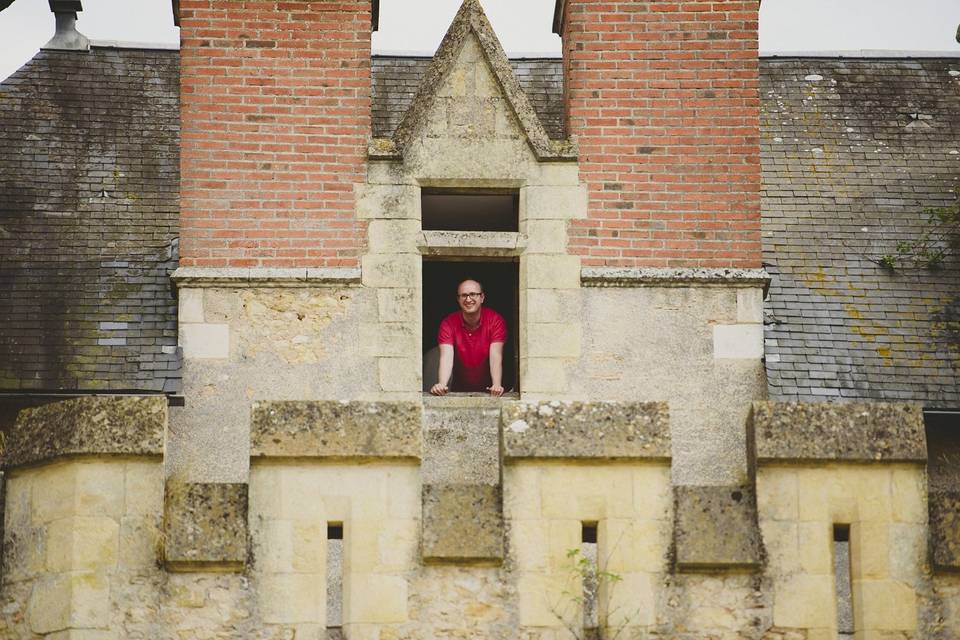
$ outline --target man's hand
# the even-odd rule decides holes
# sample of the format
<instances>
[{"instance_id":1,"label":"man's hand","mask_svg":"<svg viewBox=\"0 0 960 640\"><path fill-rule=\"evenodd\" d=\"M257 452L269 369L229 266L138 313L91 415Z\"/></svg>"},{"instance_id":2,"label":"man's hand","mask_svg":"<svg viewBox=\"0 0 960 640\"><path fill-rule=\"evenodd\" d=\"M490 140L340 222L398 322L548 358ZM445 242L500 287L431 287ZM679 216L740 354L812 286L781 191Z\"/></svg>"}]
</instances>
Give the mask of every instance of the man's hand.
<instances>
[{"instance_id":1,"label":"man's hand","mask_svg":"<svg viewBox=\"0 0 960 640\"><path fill-rule=\"evenodd\" d=\"M431 387L430 393L437 396L442 396L447 394L449 390L448 386L438 383Z\"/></svg>"},{"instance_id":2,"label":"man's hand","mask_svg":"<svg viewBox=\"0 0 960 640\"><path fill-rule=\"evenodd\" d=\"M499 385L494 385L486 388L490 395L494 397L498 397L502 396L504 392L504 388Z\"/></svg>"}]
</instances>

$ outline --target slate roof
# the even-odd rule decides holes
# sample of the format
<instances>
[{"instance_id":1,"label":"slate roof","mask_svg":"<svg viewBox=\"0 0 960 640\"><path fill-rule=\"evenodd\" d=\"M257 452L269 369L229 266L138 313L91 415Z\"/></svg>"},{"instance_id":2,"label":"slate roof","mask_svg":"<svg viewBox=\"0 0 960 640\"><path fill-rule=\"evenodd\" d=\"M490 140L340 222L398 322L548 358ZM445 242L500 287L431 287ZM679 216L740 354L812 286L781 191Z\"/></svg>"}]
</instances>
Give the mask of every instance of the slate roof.
<instances>
[{"instance_id":1,"label":"slate roof","mask_svg":"<svg viewBox=\"0 0 960 640\"><path fill-rule=\"evenodd\" d=\"M373 85L372 132L374 137L391 137L414 98L422 78L430 64L432 57L372 56L372 77ZM510 60L514 73L551 139L560 139L564 138L563 93L563 78L561 60L556 58L524 58Z\"/></svg>"},{"instance_id":2,"label":"slate roof","mask_svg":"<svg viewBox=\"0 0 960 640\"><path fill-rule=\"evenodd\" d=\"M933 407L960 407L960 274L956 260L938 271L912 267L891 272L872 261L922 230L926 207L950 205L960 176L960 59L841 59L789 58L761 60L764 259L773 278L767 305L767 370L771 397L786 400L911 399ZM43 52L0 87L0 162L0 288L7 304L0 306L0 389L110 389L175 390L179 384L180 360L176 350L176 306L168 276L176 265L178 186L177 52L94 48L89 54ZM412 100L430 58L373 57L373 136L390 136ZM551 138L563 137L562 70L559 59L512 60L513 68Z\"/></svg>"},{"instance_id":3,"label":"slate roof","mask_svg":"<svg viewBox=\"0 0 960 640\"><path fill-rule=\"evenodd\" d=\"M180 360L176 346L176 304L169 277L177 262L179 168L178 55L176 51L94 48L89 53L43 51L0 85L0 352L0 391L31 390L106 390L175 391L179 388Z\"/></svg>"},{"instance_id":4,"label":"slate roof","mask_svg":"<svg viewBox=\"0 0 960 640\"><path fill-rule=\"evenodd\" d=\"M925 227L925 208L956 204L960 177L960 59L765 59L761 66L764 259L773 278L767 303L766 351L769 388L773 398L804 401L831 399L916 400L930 407L960 407L960 264L955 258L938 271L907 265L893 272L871 261L896 252L897 241L918 237Z\"/></svg>"}]
</instances>

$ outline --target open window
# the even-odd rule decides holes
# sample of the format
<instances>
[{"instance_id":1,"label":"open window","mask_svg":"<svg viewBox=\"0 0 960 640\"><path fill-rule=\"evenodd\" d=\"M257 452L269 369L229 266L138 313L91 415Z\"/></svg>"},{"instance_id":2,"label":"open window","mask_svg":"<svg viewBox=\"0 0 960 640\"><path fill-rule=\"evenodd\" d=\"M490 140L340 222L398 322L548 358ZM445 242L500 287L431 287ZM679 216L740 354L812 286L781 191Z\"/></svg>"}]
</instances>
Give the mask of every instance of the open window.
<instances>
[{"instance_id":1,"label":"open window","mask_svg":"<svg viewBox=\"0 0 960 640\"><path fill-rule=\"evenodd\" d=\"M518 264L515 260L487 261L436 259L425 259L423 265L423 371L424 391L428 391L437 380L439 357L437 346L437 333L440 323L446 316L459 310L455 294L459 283L467 279L477 280L482 284L485 297L484 306L499 312L507 323L508 337L504 346L503 383L506 392L518 392L518 343L519 315Z\"/></svg>"}]
</instances>

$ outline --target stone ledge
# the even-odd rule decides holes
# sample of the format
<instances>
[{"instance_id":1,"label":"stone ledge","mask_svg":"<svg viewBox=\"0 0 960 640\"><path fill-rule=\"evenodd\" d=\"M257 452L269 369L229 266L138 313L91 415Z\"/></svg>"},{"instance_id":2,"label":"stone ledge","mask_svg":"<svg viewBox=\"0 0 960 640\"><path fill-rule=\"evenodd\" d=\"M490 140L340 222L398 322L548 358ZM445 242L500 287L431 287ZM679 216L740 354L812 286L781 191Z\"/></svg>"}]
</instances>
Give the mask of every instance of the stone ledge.
<instances>
[{"instance_id":1,"label":"stone ledge","mask_svg":"<svg viewBox=\"0 0 960 640\"><path fill-rule=\"evenodd\" d=\"M960 491L930 491L928 500L930 541L934 568L939 571L960 572Z\"/></svg>"},{"instance_id":2,"label":"stone ledge","mask_svg":"<svg viewBox=\"0 0 960 640\"><path fill-rule=\"evenodd\" d=\"M90 396L56 402L21 411L13 428L7 435L1 461L5 469L44 462L64 456L81 455L110 455L159 456L163 454L165 429L167 422L167 399L163 396Z\"/></svg>"},{"instance_id":3,"label":"stone ledge","mask_svg":"<svg viewBox=\"0 0 960 640\"><path fill-rule=\"evenodd\" d=\"M504 529L502 511L501 487L492 485L444 484L424 484L422 495L422 557L425 562L443 563L464 562L499 564L504 556Z\"/></svg>"},{"instance_id":4,"label":"stone ledge","mask_svg":"<svg viewBox=\"0 0 960 640\"><path fill-rule=\"evenodd\" d=\"M200 288L230 287L235 288L254 288L311 287L357 285L361 284L361 270L356 268L227 268L180 267L170 277L179 287Z\"/></svg>"},{"instance_id":5,"label":"stone ledge","mask_svg":"<svg viewBox=\"0 0 960 640\"><path fill-rule=\"evenodd\" d=\"M919 405L883 403L813 403L754 402L752 410L752 421L758 462L801 462L824 461L877 462L925 462L927 458L926 441L922 409Z\"/></svg>"},{"instance_id":6,"label":"stone ledge","mask_svg":"<svg viewBox=\"0 0 960 640\"><path fill-rule=\"evenodd\" d=\"M181 483L168 481L165 490L164 513L164 539L163 556L166 567L173 571L236 571L244 569L247 557L248 486L244 483Z\"/></svg>"},{"instance_id":7,"label":"stone ledge","mask_svg":"<svg viewBox=\"0 0 960 640\"><path fill-rule=\"evenodd\" d=\"M421 231L417 246L421 253L426 256L507 257L516 257L523 253L527 245L527 237L523 234L515 232L440 231L439 231Z\"/></svg>"},{"instance_id":8,"label":"stone ledge","mask_svg":"<svg viewBox=\"0 0 960 640\"><path fill-rule=\"evenodd\" d=\"M587 287L685 287L690 285L744 287L762 287L765 293L772 279L764 269L679 268L630 268L608 267L583 267L581 271L581 285Z\"/></svg>"},{"instance_id":9,"label":"stone ledge","mask_svg":"<svg viewBox=\"0 0 960 640\"><path fill-rule=\"evenodd\" d=\"M254 403L251 418L251 456L296 458L311 457L420 459L422 446L422 411L419 403L407 402L266 401Z\"/></svg>"},{"instance_id":10,"label":"stone ledge","mask_svg":"<svg viewBox=\"0 0 960 640\"><path fill-rule=\"evenodd\" d=\"M674 488L675 506L675 545L677 570L683 572L699 572L720 569L745 570L757 570L763 558L761 536L758 524L756 498L752 488L740 486L678 486Z\"/></svg>"},{"instance_id":11,"label":"stone ledge","mask_svg":"<svg viewBox=\"0 0 960 640\"><path fill-rule=\"evenodd\" d=\"M504 403L501 414L504 454L505 458L646 459L669 460L671 456L669 410L666 402L600 402L590 403L552 401L548 403Z\"/></svg>"}]
</instances>

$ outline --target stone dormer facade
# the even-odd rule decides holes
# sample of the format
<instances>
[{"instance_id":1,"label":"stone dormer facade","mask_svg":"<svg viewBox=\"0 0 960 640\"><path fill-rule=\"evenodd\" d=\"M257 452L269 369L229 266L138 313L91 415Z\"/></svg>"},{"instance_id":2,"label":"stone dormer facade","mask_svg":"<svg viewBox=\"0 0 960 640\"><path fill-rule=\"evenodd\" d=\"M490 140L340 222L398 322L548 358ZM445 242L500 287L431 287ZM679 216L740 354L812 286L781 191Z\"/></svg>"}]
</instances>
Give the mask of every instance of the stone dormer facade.
<instances>
[{"instance_id":1,"label":"stone dormer facade","mask_svg":"<svg viewBox=\"0 0 960 640\"><path fill-rule=\"evenodd\" d=\"M944 429L928 440L920 403L785 403L769 397L765 361L764 312L771 279L761 256L760 84L756 3L558 1L554 24L564 41L562 118L518 78L478 0L464 0L434 57L418 64L416 88L405 100L376 105L369 43L376 2L180 0L180 224L175 289L179 394L108 397L90 395L22 410L5 438L4 562L0 598L4 633L15 638L254 638L384 640L443 638L553 640L567 638L948 639L960 633L957 440ZM436 377L436 319L454 309L452 285L478 275L508 326L505 397L426 394ZM95 47L76 55L106 56Z\"/></svg>"}]
</instances>

